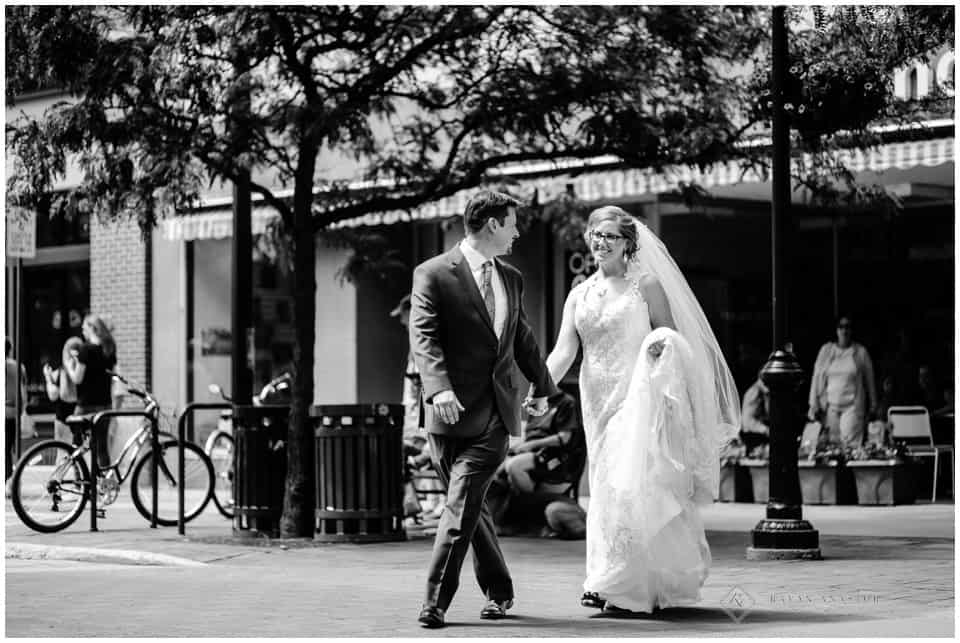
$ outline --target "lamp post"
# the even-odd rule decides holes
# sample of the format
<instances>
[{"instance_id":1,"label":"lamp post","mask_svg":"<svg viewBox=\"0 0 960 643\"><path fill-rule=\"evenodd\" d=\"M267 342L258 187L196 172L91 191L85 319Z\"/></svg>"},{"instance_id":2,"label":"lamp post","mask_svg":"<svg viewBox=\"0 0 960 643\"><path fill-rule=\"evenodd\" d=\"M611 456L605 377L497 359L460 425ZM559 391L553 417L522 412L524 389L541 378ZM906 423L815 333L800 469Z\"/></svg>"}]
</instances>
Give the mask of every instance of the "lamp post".
<instances>
[{"instance_id":1,"label":"lamp post","mask_svg":"<svg viewBox=\"0 0 960 643\"><path fill-rule=\"evenodd\" d=\"M773 154L772 199L772 311L774 351L761 371L761 378L770 391L769 497L765 519L760 521L751 532L752 544L746 551L747 560L794 559L820 559L819 535L809 522L803 519L797 460L798 421L792 401L802 382L803 372L792 352L784 349L785 326L784 269L786 238L785 229L789 221L790 193L789 160L789 125L784 109L784 96L787 61L787 37L784 6L773 8L772 43L772 83L773 105L772 132Z\"/></svg>"}]
</instances>

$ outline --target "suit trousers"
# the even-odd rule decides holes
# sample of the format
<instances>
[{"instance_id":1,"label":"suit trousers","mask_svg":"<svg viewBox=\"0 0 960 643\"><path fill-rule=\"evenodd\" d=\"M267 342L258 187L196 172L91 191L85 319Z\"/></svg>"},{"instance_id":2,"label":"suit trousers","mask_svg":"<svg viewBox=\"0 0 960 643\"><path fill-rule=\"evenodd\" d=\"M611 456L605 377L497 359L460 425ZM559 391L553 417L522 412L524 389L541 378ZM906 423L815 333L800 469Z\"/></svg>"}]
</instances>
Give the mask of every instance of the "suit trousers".
<instances>
[{"instance_id":1,"label":"suit trousers","mask_svg":"<svg viewBox=\"0 0 960 643\"><path fill-rule=\"evenodd\" d=\"M488 488L509 447L509 435L499 414L495 410L483 432L476 436L468 437L429 434L433 463L442 482L447 488L446 503L438 525L428 573L425 604L447 610L458 587L461 569L469 544L473 545L475 574L481 590L487 599L501 601L514 598L512 581L500 548L490 511L485 499Z\"/></svg>"}]
</instances>

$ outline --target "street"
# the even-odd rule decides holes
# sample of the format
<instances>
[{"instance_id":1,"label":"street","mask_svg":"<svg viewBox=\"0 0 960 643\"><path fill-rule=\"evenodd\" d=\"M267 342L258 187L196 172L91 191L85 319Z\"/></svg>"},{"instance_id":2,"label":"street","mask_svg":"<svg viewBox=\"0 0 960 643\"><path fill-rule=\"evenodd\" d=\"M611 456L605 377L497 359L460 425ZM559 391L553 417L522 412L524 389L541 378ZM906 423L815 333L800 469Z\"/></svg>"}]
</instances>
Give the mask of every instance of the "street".
<instances>
[{"instance_id":1,"label":"street","mask_svg":"<svg viewBox=\"0 0 960 643\"><path fill-rule=\"evenodd\" d=\"M705 515L714 562L697 607L666 609L654 616L612 617L579 607L585 543L525 538L503 538L503 548L516 582L517 604L504 622L479 621L482 602L468 563L444 630L423 630L416 622L430 540L422 537L398 543L267 546L243 545L229 539L229 523L209 513L188 528L186 542L171 529L153 531L120 506L103 524L104 531L91 535L83 524L58 535L29 535L9 510L6 515L8 552L12 542L144 550L207 563L202 567L125 565L111 559L106 548L101 562L6 559L6 631L8 636L357 636L418 638L422 636L507 637L630 636L953 636L954 628L952 505L921 505L887 508L805 507L806 514L821 531L822 562L749 562L744 559L747 531L730 531L731 524L763 513L760 505L713 505ZM926 523L928 536L910 532Z\"/></svg>"}]
</instances>

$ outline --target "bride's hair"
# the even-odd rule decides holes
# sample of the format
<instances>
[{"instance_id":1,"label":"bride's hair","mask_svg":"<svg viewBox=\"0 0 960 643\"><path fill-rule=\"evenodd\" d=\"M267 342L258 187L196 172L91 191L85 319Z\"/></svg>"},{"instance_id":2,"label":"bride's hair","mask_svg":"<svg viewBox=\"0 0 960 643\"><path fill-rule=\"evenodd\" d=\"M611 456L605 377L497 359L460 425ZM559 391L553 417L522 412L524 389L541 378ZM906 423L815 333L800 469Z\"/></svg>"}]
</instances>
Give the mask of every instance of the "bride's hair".
<instances>
[{"instance_id":1,"label":"bride's hair","mask_svg":"<svg viewBox=\"0 0 960 643\"><path fill-rule=\"evenodd\" d=\"M625 258L628 260L632 259L638 248L638 242L636 220L633 216L618 206L607 205L594 210L590 214L587 221L585 236L588 247L590 246L589 232L601 223L608 221L613 221L617 223L619 232L626 240Z\"/></svg>"}]
</instances>

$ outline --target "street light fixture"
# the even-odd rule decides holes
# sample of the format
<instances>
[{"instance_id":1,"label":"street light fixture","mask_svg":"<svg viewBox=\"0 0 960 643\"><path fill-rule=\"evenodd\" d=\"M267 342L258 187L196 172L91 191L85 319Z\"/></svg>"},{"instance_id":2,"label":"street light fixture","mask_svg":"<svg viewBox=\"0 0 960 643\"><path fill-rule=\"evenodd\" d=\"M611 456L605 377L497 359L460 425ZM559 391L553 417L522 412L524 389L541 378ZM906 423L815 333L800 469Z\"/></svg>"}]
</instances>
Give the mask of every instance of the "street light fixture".
<instances>
[{"instance_id":1,"label":"street light fixture","mask_svg":"<svg viewBox=\"0 0 960 643\"><path fill-rule=\"evenodd\" d=\"M796 559L820 559L819 534L802 516L802 501L799 481L796 438L799 428L793 400L803 380L803 372L791 350L786 350L784 343L785 331L784 266L786 241L785 228L789 221L790 193L789 158L789 125L784 108L784 95L788 55L785 6L773 7L772 23L772 89L773 99L772 136L773 158L772 189L772 311L774 351L761 371L761 379L770 391L769 497L765 519L760 521L751 532L752 544L746 551L747 560Z\"/></svg>"}]
</instances>

